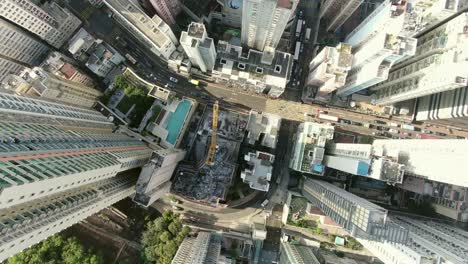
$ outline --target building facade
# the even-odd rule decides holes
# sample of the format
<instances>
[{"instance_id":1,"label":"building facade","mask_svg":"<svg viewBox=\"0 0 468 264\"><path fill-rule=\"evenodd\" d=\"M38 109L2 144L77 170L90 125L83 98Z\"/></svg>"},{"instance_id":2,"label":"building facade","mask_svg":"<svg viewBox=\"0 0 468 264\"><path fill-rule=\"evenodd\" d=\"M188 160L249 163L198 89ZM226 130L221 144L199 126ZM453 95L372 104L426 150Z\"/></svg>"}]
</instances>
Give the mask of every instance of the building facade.
<instances>
[{"instance_id":1,"label":"building facade","mask_svg":"<svg viewBox=\"0 0 468 264\"><path fill-rule=\"evenodd\" d=\"M295 11L299 0L247 0L242 3L242 20L241 41L243 46L244 46L262 51L267 47L272 48L276 48L290 18Z\"/></svg>"},{"instance_id":2,"label":"building facade","mask_svg":"<svg viewBox=\"0 0 468 264\"><path fill-rule=\"evenodd\" d=\"M270 97L277 98L283 93L289 80L291 73L293 61L293 56L288 53L277 51L273 49L268 49L262 52L252 49L249 50L247 54L243 53L243 47L236 46L224 41L219 41L217 47L217 59L212 74L216 81L234 85L259 93L269 95Z\"/></svg>"},{"instance_id":3,"label":"building facade","mask_svg":"<svg viewBox=\"0 0 468 264\"><path fill-rule=\"evenodd\" d=\"M48 72L56 75L64 79L75 82L80 83L84 85L93 87L95 84L93 78L83 72L79 70L73 65L74 61L73 60L58 52L51 52L47 58L41 63L40 67Z\"/></svg>"},{"instance_id":4,"label":"building facade","mask_svg":"<svg viewBox=\"0 0 468 264\"><path fill-rule=\"evenodd\" d=\"M49 50L48 47L39 41L22 29L5 20L0 17L0 55L12 60L27 64L29 66L37 66L46 55Z\"/></svg>"},{"instance_id":5,"label":"building facade","mask_svg":"<svg viewBox=\"0 0 468 264\"><path fill-rule=\"evenodd\" d=\"M176 46L179 44L177 39L168 25L159 17L155 15L151 18L144 12L139 4L137 0L104 0L104 2L114 13L114 17L128 32L136 37L140 41L149 47L152 52L157 56L163 58L164 60L168 60L171 54L176 50Z\"/></svg>"},{"instance_id":6,"label":"building facade","mask_svg":"<svg viewBox=\"0 0 468 264\"><path fill-rule=\"evenodd\" d=\"M314 206L318 208L324 213L345 229L354 237L378 241L382 240L402 243L406 243L408 236L408 231L404 229L392 222L388 221L387 216L387 210L364 199L350 193L330 183L318 180L306 179L303 188L302 193Z\"/></svg>"},{"instance_id":7,"label":"building facade","mask_svg":"<svg viewBox=\"0 0 468 264\"><path fill-rule=\"evenodd\" d=\"M220 254L221 248L221 236L215 233L199 232L197 237L186 237L179 247L179 248L171 263L172 264L217 264L221 256Z\"/></svg>"},{"instance_id":8,"label":"building facade","mask_svg":"<svg viewBox=\"0 0 468 264\"><path fill-rule=\"evenodd\" d=\"M343 86L345 83L348 72L351 69L353 56L351 52L351 46L345 43L341 43L335 47L326 47L313 59L309 65L309 74L307 78L306 84L318 87L318 96L324 96Z\"/></svg>"},{"instance_id":9,"label":"building facade","mask_svg":"<svg viewBox=\"0 0 468 264\"><path fill-rule=\"evenodd\" d=\"M112 133L113 124L96 111L73 107L41 100L18 96L1 92L0 97L0 133L3 140L1 144L1 176L0 180L2 191L0 195L0 230L1 236L0 257L2 261L15 254L76 223L135 192L136 175L119 173L135 168L140 167L148 161L152 150L140 141L123 134Z\"/></svg>"},{"instance_id":10,"label":"building facade","mask_svg":"<svg viewBox=\"0 0 468 264\"><path fill-rule=\"evenodd\" d=\"M207 71L211 72L215 64L216 56L216 52L214 43L213 39L208 37L205 27L202 23L196 23L192 22L189 26L187 31L182 31L180 39L180 43L184 49L185 52L194 66L198 67L202 72L206 73Z\"/></svg>"},{"instance_id":11,"label":"building facade","mask_svg":"<svg viewBox=\"0 0 468 264\"><path fill-rule=\"evenodd\" d=\"M36 68L24 70L20 75L11 75L2 82L3 89L11 90L21 94L53 100L64 103L82 107L91 108L96 102L98 98L102 93L94 88L85 86L79 83L70 81L49 73L38 67L34 67Z\"/></svg>"},{"instance_id":12,"label":"building facade","mask_svg":"<svg viewBox=\"0 0 468 264\"><path fill-rule=\"evenodd\" d=\"M19 74L27 68L24 64L22 64L6 59L0 57L0 83L4 81L9 75L14 74Z\"/></svg>"},{"instance_id":13,"label":"building facade","mask_svg":"<svg viewBox=\"0 0 468 264\"><path fill-rule=\"evenodd\" d=\"M61 7L55 2L47 2L41 6L34 4L33 1L27 0L5 0L0 2L0 16L20 26L26 30L38 36L51 45L58 49L69 39L74 32L80 26L81 21L69 11Z\"/></svg>"},{"instance_id":14,"label":"building facade","mask_svg":"<svg viewBox=\"0 0 468 264\"><path fill-rule=\"evenodd\" d=\"M375 92L373 102L378 105L389 105L398 102L432 94L447 91L467 86L468 74L464 69L468 66L468 54L465 52L468 47L468 13L465 12L426 33L418 38L418 45L414 56L394 66L386 81L371 89Z\"/></svg>"},{"instance_id":15,"label":"building facade","mask_svg":"<svg viewBox=\"0 0 468 264\"><path fill-rule=\"evenodd\" d=\"M322 0L319 14L320 18L326 20L327 24L327 31L335 32L359 7L364 0Z\"/></svg>"},{"instance_id":16,"label":"building facade","mask_svg":"<svg viewBox=\"0 0 468 264\"><path fill-rule=\"evenodd\" d=\"M153 6L156 11L156 12L161 19L167 24L171 26L175 25L176 23L176 16L180 13L181 9L179 0L150 0L151 5Z\"/></svg>"},{"instance_id":17,"label":"building facade","mask_svg":"<svg viewBox=\"0 0 468 264\"><path fill-rule=\"evenodd\" d=\"M320 260L315 256L317 250L309 246L300 245L296 245L286 242L281 242L280 249L280 259L279 264L321 264Z\"/></svg>"}]
</instances>

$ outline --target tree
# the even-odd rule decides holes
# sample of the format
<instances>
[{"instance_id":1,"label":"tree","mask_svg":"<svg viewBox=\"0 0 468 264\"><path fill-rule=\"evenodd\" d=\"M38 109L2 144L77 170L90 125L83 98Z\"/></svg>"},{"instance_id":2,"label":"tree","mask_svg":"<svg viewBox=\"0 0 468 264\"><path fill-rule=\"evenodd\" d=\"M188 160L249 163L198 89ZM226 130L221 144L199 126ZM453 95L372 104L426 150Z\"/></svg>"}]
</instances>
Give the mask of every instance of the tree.
<instances>
[{"instance_id":1,"label":"tree","mask_svg":"<svg viewBox=\"0 0 468 264\"><path fill-rule=\"evenodd\" d=\"M67 239L61 235L55 235L24 251L8 259L8 264L24 264L22 263L34 264L103 264L104 260L102 256L96 254L91 250L84 247L74 236Z\"/></svg>"},{"instance_id":2,"label":"tree","mask_svg":"<svg viewBox=\"0 0 468 264\"><path fill-rule=\"evenodd\" d=\"M186 226L183 226L179 219L179 214L176 214L171 211L164 212L162 217L159 217L153 221L147 223L147 228L143 233L141 241L144 249L143 252L143 262L148 263L169 264L176 253L178 248L184 239L190 232L190 228Z\"/></svg>"}]
</instances>

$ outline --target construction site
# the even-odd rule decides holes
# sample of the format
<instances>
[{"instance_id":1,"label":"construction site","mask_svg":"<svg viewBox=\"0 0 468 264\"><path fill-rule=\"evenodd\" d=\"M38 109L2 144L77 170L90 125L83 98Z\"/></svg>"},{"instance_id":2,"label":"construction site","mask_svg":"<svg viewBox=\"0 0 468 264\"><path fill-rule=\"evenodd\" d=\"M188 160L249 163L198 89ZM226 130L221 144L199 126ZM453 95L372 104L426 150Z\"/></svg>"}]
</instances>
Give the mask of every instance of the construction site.
<instances>
[{"instance_id":1,"label":"construction site","mask_svg":"<svg viewBox=\"0 0 468 264\"><path fill-rule=\"evenodd\" d=\"M220 206L220 202L225 201L229 189L233 182L236 171L238 167L237 161L241 144L243 140L249 116L230 111L229 112L219 108L217 102L213 105L207 106L198 125L195 138L190 148L185 161L181 162L176 171L172 192L187 199L217 207Z\"/></svg>"}]
</instances>

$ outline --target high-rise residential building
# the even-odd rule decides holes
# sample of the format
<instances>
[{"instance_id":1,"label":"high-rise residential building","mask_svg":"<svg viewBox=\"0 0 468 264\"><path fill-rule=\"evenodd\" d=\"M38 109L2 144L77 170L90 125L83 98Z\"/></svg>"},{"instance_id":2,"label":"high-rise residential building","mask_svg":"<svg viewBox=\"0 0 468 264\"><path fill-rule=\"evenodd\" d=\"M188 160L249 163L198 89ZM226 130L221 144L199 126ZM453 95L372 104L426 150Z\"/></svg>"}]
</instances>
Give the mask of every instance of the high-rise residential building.
<instances>
[{"instance_id":1,"label":"high-rise residential building","mask_svg":"<svg viewBox=\"0 0 468 264\"><path fill-rule=\"evenodd\" d=\"M319 16L322 19L326 20L327 30L333 32L337 30L359 7L364 0L321 0L321 4Z\"/></svg>"},{"instance_id":2,"label":"high-rise residential building","mask_svg":"<svg viewBox=\"0 0 468 264\"><path fill-rule=\"evenodd\" d=\"M353 56L351 53L351 46L345 43L341 43L334 47L324 47L320 53L313 59L309 65L309 74L307 78L306 84L318 87L318 96L324 96L332 92L341 87L345 84L347 73L351 69Z\"/></svg>"},{"instance_id":3,"label":"high-rise residential building","mask_svg":"<svg viewBox=\"0 0 468 264\"><path fill-rule=\"evenodd\" d=\"M405 174L411 175L424 178L428 180L460 186L468 187L468 178L463 176L468 169L468 165L466 161L466 149L468 149L468 140L452 139L441 140L435 139L408 139L406 140L375 140L372 145L375 148L381 148L390 151L398 151L399 158L398 162L405 165Z\"/></svg>"},{"instance_id":4,"label":"high-rise residential building","mask_svg":"<svg viewBox=\"0 0 468 264\"><path fill-rule=\"evenodd\" d=\"M324 172L325 168L323 164L323 160L325 151L325 146L327 142L332 140L334 135L334 126L310 122L306 122L300 124L294 137L294 145L291 158L289 164L289 168L301 172L322 175Z\"/></svg>"},{"instance_id":5,"label":"high-rise residential building","mask_svg":"<svg viewBox=\"0 0 468 264\"><path fill-rule=\"evenodd\" d=\"M77 82L70 81L50 73L48 73L41 68L36 67L32 69L27 69L18 75L9 75L4 81L1 86L5 89L14 91L18 93L53 100L64 103L82 107L90 108L95 104L98 98L102 93L94 88L83 85Z\"/></svg>"},{"instance_id":6,"label":"high-rise residential building","mask_svg":"<svg viewBox=\"0 0 468 264\"><path fill-rule=\"evenodd\" d=\"M81 23L81 21L69 11L67 9L63 8L53 1L46 2L41 6L36 5L30 0L4 0L0 2L0 16L12 22L26 30L38 36L45 41L56 48L60 48L71 36Z\"/></svg>"},{"instance_id":7,"label":"high-rise residential building","mask_svg":"<svg viewBox=\"0 0 468 264\"><path fill-rule=\"evenodd\" d=\"M219 41L216 49L217 53L216 63L212 75L218 82L225 83L234 83L244 88L260 94L265 94L273 98L277 98L284 92L292 71L293 57L291 54L283 52L270 48L265 49L263 52L257 50L251 49L247 51L242 47L231 44L225 41Z\"/></svg>"},{"instance_id":8,"label":"high-rise residential building","mask_svg":"<svg viewBox=\"0 0 468 264\"><path fill-rule=\"evenodd\" d=\"M8 59L26 64L29 66L36 66L40 64L42 58L45 58L49 49L46 45L35 39L33 36L22 29L7 21L1 18L0 19L0 54Z\"/></svg>"},{"instance_id":9,"label":"high-rise residential building","mask_svg":"<svg viewBox=\"0 0 468 264\"><path fill-rule=\"evenodd\" d=\"M171 26L175 25L176 23L176 16L180 13L181 9L180 3L179 0L150 0L151 5L153 6L156 11L157 15L167 24Z\"/></svg>"},{"instance_id":10,"label":"high-rise residential building","mask_svg":"<svg viewBox=\"0 0 468 264\"><path fill-rule=\"evenodd\" d=\"M297 0L244 0L242 6L242 20L241 41L243 46L245 46L262 51L267 47L276 48L287 24L292 14L294 13L299 1Z\"/></svg>"},{"instance_id":11,"label":"high-rise residential building","mask_svg":"<svg viewBox=\"0 0 468 264\"><path fill-rule=\"evenodd\" d=\"M278 139L278 135L281 124L281 118L279 115L263 112L258 112L252 109L249 114L249 120L246 129L248 131L247 138L247 142L252 145L258 144L264 147L271 149L275 149Z\"/></svg>"},{"instance_id":12,"label":"high-rise residential building","mask_svg":"<svg viewBox=\"0 0 468 264\"><path fill-rule=\"evenodd\" d=\"M267 192L269 189L270 185L269 183L271 180L273 168L273 164L275 156L271 154L264 152L256 151L255 153L251 152L247 153L244 157L244 160L247 161L247 167L242 171L240 176L244 183L249 184L249 187L256 190Z\"/></svg>"},{"instance_id":13,"label":"high-rise residential building","mask_svg":"<svg viewBox=\"0 0 468 264\"><path fill-rule=\"evenodd\" d=\"M408 236L408 232L392 222L388 221L387 217L388 211L383 208L327 182L318 180L306 179L302 191L303 195L315 206L349 232L353 236L357 238L362 238L372 240L384 240L402 243L406 243Z\"/></svg>"},{"instance_id":14,"label":"high-rise residential building","mask_svg":"<svg viewBox=\"0 0 468 264\"><path fill-rule=\"evenodd\" d=\"M180 39L180 43L192 63L192 65L197 67L203 72L212 71L215 64L216 56L216 52L214 43L213 39L208 37L205 26L201 23L192 22L189 26L187 31L182 31Z\"/></svg>"},{"instance_id":15,"label":"high-rise residential building","mask_svg":"<svg viewBox=\"0 0 468 264\"><path fill-rule=\"evenodd\" d=\"M241 0L217 0L217 1L221 6L222 4L221 16L223 24L225 24L229 26L237 28L241 28L242 24L242 11L243 1Z\"/></svg>"},{"instance_id":16,"label":"high-rise residential building","mask_svg":"<svg viewBox=\"0 0 468 264\"><path fill-rule=\"evenodd\" d=\"M0 83L4 81L10 74L18 74L25 70L27 67L23 64L18 63L11 60L0 57Z\"/></svg>"},{"instance_id":17,"label":"high-rise residential building","mask_svg":"<svg viewBox=\"0 0 468 264\"><path fill-rule=\"evenodd\" d=\"M217 264L220 257L221 245L221 235L214 233L203 232L199 232L197 237L186 237L179 247L179 248L171 263L172 264Z\"/></svg>"},{"instance_id":18,"label":"high-rise residential building","mask_svg":"<svg viewBox=\"0 0 468 264\"><path fill-rule=\"evenodd\" d=\"M405 13L404 7L397 3L385 2L382 4L361 23L355 30L348 35L345 42L353 46L353 60L351 69L348 72L345 85L337 90L336 94L340 96L347 96L362 90L386 80L392 65L398 61L415 54L417 39L400 35L404 23Z\"/></svg>"},{"instance_id":19,"label":"high-rise residential building","mask_svg":"<svg viewBox=\"0 0 468 264\"><path fill-rule=\"evenodd\" d=\"M140 41L146 45L156 56L161 57L166 60L168 60L171 54L175 51L178 44L178 41L171 29L161 18L156 15L151 18L143 11L137 0L104 0L104 3L115 13L114 18L125 28Z\"/></svg>"},{"instance_id":20,"label":"high-rise residential building","mask_svg":"<svg viewBox=\"0 0 468 264\"><path fill-rule=\"evenodd\" d=\"M150 157L152 150L141 141L123 134L112 133L113 124L99 112L31 98L18 96L1 92L0 97L0 137L2 138L0 158L0 184L2 191L0 195L0 261L9 257L80 221L106 207L134 193L137 176L124 171L143 166Z\"/></svg>"},{"instance_id":21,"label":"high-rise residential building","mask_svg":"<svg viewBox=\"0 0 468 264\"><path fill-rule=\"evenodd\" d=\"M463 87L468 84L468 74L464 69L468 67L468 54L466 51L468 48L468 13L464 12L433 29L418 37L418 45L414 56L394 66L389 74L387 81L382 83L371 89L375 91L373 103L380 105L387 105L402 101Z\"/></svg>"},{"instance_id":22,"label":"high-rise residential building","mask_svg":"<svg viewBox=\"0 0 468 264\"><path fill-rule=\"evenodd\" d=\"M133 200L138 203L144 206L148 206L152 204L170 190L171 184L170 180L178 164L178 162L184 159L186 151L178 149L158 149L153 152L149 163L143 167L136 185L136 194Z\"/></svg>"}]
</instances>

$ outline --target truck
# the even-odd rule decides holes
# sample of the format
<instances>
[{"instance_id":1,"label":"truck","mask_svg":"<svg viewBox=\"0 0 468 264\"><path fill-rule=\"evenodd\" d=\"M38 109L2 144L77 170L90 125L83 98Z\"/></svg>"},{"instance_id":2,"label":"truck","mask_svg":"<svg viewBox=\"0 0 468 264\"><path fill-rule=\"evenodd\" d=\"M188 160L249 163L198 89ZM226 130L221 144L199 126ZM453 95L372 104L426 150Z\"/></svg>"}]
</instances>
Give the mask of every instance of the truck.
<instances>
[{"instance_id":1,"label":"truck","mask_svg":"<svg viewBox=\"0 0 468 264\"><path fill-rule=\"evenodd\" d=\"M130 62L135 65L137 62L137 61L134 57L127 53L125 56L129 62Z\"/></svg>"},{"instance_id":2,"label":"truck","mask_svg":"<svg viewBox=\"0 0 468 264\"><path fill-rule=\"evenodd\" d=\"M405 124L402 124L401 127L403 129L414 131L414 126Z\"/></svg>"},{"instance_id":3,"label":"truck","mask_svg":"<svg viewBox=\"0 0 468 264\"><path fill-rule=\"evenodd\" d=\"M200 85L199 84L199 80L194 79L190 79L190 83L191 83L196 86Z\"/></svg>"},{"instance_id":4,"label":"truck","mask_svg":"<svg viewBox=\"0 0 468 264\"><path fill-rule=\"evenodd\" d=\"M308 41L309 41L311 33L311 28L307 28L306 31L305 36L305 40Z\"/></svg>"},{"instance_id":5,"label":"truck","mask_svg":"<svg viewBox=\"0 0 468 264\"><path fill-rule=\"evenodd\" d=\"M339 120L339 118L335 116L330 115L322 113L319 113L318 117L321 119L323 119L331 121L338 122Z\"/></svg>"},{"instance_id":6,"label":"truck","mask_svg":"<svg viewBox=\"0 0 468 264\"><path fill-rule=\"evenodd\" d=\"M303 23L302 19L299 19L297 22L296 31L295 36L298 37L299 37L302 30L302 27Z\"/></svg>"},{"instance_id":7,"label":"truck","mask_svg":"<svg viewBox=\"0 0 468 264\"><path fill-rule=\"evenodd\" d=\"M296 43L294 55L294 60L296 60L297 61L299 57L300 51L301 43L302 42L298 41Z\"/></svg>"}]
</instances>

